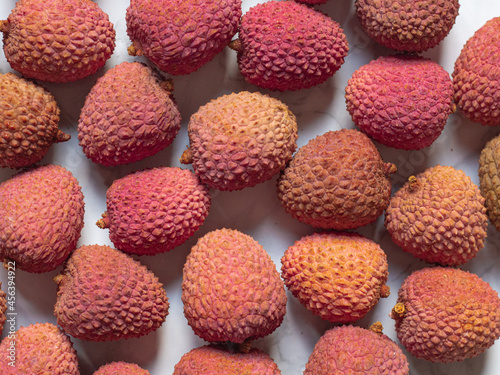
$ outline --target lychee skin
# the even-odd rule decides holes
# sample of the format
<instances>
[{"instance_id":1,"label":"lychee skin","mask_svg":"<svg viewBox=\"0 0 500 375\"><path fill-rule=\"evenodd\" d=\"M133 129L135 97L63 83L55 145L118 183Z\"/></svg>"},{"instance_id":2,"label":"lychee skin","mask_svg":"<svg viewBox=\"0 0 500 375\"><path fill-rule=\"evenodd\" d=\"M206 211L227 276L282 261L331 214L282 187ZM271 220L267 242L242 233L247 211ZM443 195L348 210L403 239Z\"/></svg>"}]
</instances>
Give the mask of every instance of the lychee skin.
<instances>
[{"instance_id":1,"label":"lychee skin","mask_svg":"<svg viewBox=\"0 0 500 375\"><path fill-rule=\"evenodd\" d=\"M297 151L289 164L281 174L277 182L278 197L285 210L293 217L302 222L319 228L340 230L353 229L372 223L383 213L389 202L392 187L389 176L397 170L393 163L384 163L374 144L365 134L353 129L342 129L337 131L329 131L311 140Z\"/></svg>"},{"instance_id":2,"label":"lychee skin","mask_svg":"<svg viewBox=\"0 0 500 375\"><path fill-rule=\"evenodd\" d=\"M282 265L281 270L285 284L295 297L309 310L323 319L335 323L345 323L354 322L365 316L381 298L389 296L389 288L386 284L388 276L388 265L386 255L379 245L367 238L355 233L343 232L322 232L302 237L286 250L281 260Z\"/></svg>"},{"instance_id":3,"label":"lychee skin","mask_svg":"<svg viewBox=\"0 0 500 375\"><path fill-rule=\"evenodd\" d=\"M5 354L0 356L0 374L5 375L38 374L65 375L80 375L77 354L69 337L57 326L51 323L35 323L24 327L20 327L13 335L6 336L0 344L0 351ZM15 366L12 366L11 360L9 356L10 349L15 341Z\"/></svg>"},{"instance_id":4,"label":"lychee skin","mask_svg":"<svg viewBox=\"0 0 500 375\"><path fill-rule=\"evenodd\" d=\"M28 272L41 273L53 270L63 263L76 247L84 224L84 198L79 184L73 174L61 166L51 165L44 165L18 173L8 180L0 184L0 251L0 260L5 261L12 260L16 262L16 267Z\"/></svg>"},{"instance_id":5,"label":"lychee skin","mask_svg":"<svg viewBox=\"0 0 500 375\"><path fill-rule=\"evenodd\" d=\"M0 24L0 31L4 33L4 52L11 67L26 77L49 82L70 82L82 79L97 72L111 56L114 50L116 33L107 14L102 11L96 3L90 0L22 0L17 2L8 19Z\"/></svg>"},{"instance_id":6,"label":"lychee skin","mask_svg":"<svg viewBox=\"0 0 500 375\"><path fill-rule=\"evenodd\" d=\"M183 355L180 360L175 366L173 375L227 375L240 374L281 375L281 372L274 361L264 352L254 347L248 351L242 352L229 350L226 346L212 344L196 348Z\"/></svg>"},{"instance_id":7,"label":"lychee skin","mask_svg":"<svg viewBox=\"0 0 500 375\"><path fill-rule=\"evenodd\" d=\"M226 191L240 190L267 181L284 169L296 148L298 133L296 117L282 101L257 92L243 91L221 96L200 107L191 117L188 126L190 145L181 158L181 163L191 163L195 172L202 182L215 189Z\"/></svg>"},{"instance_id":8,"label":"lychee skin","mask_svg":"<svg viewBox=\"0 0 500 375\"><path fill-rule=\"evenodd\" d=\"M196 335L210 342L226 342L241 343L263 337L271 333L282 324L286 310L286 296L284 284L272 260L265 250L251 237L236 230L224 229L213 230L200 238L189 254L183 269L182 296L185 317Z\"/></svg>"},{"instance_id":9,"label":"lychee skin","mask_svg":"<svg viewBox=\"0 0 500 375\"><path fill-rule=\"evenodd\" d=\"M455 108L453 101L453 85L450 76L441 66L429 59L412 55L392 55L379 57L358 69L349 80L345 90L347 109L356 125L369 136L376 141L387 146L400 149L411 150L421 149L429 146L438 138L446 124L448 118Z\"/></svg>"},{"instance_id":10,"label":"lychee skin","mask_svg":"<svg viewBox=\"0 0 500 375\"><path fill-rule=\"evenodd\" d=\"M113 182L106 195L107 205L107 210L103 217L97 224L102 228L109 228L109 236L116 248L127 253L142 255L153 255L171 250L183 243L195 233L203 223L209 212L211 200L210 194L207 187L201 183L193 172L174 167L160 167L138 171L130 174Z\"/></svg>"},{"instance_id":11,"label":"lychee skin","mask_svg":"<svg viewBox=\"0 0 500 375\"><path fill-rule=\"evenodd\" d=\"M500 126L500 63L500 35L498 31L500 27L500 17L495 17L488 21L469 38L463 47L455 63L452 75L454 86L454 99L462 115L472 121L488 126Z\"/></svg>"},{"instance_id":12,"label":"lychee skin","mask_svg":"<svg viewBox=\"0 0 500 375\"><path fill-rule=\"evenodd\" d=\"M376 333L370 330L356 326L345 325L332 328L326 331L317 342L306 364L304 375L326 375L337 374L370 375L388 374L393 375L409 375L409 363L399 346L387 336L381 333Z\"/></svg>"},{"instance_id":13,"label":"lychee skin","mask_svg":"<svg viewBox=\"0 0 500 375\"><path fill-rule=\"evenodd\" d=\"M180 128L181 118L179 110L171 92L172 88L169 83L154 72L149 66L136 62L124 62L109 70L101 77L97 81L87 96L79 118L78 127L78 135L79 143L85 155L94 162L106 166L113 166L122 165L138 161L155 154L164 149L172 143Z\"/></svg>"},{"instance_id":14,"label":"lychee skin","mask_svg":"<svg viewBox=\"0 0 500 375\"><path fill-rule=\"evenodd\" d=\"M355 4L357 15L365 32L380 45L400 52L422 52L438 45L449 33L455 22L459 9L459 0L452 0L437 2L430 0L389 0L382 2L375 0L356 0Z\"/></svg>"},{"instance_id":15,"label":"lychee skin","mask_svg":"<svg viewBox=\"0 0 500 375\"><path fill-rule=\"evenodd\" d=\"M166 292L156 275L139 262L123 252L105 245L84 245L75 250L66 263L62 272L54 278L57 285L57 298L54 311L58 323L65 332L76 338L89 341L99 342L141 337L158 329L163 323L168 313L169 304Z\"/></svg>"},{"instance_id":16,"label":"lychee skin","mask_svg":"<svg viewBox=\"0 0 500 375\"><path fill-rule=\"evenodd\" d=\"M483 248L487 232L488 220L484 204L485 200L481 195L479 189L463 171L447 166L436 165L415 176L410 177L403 187L395 193L391 199L386 211L385 226L394 242L405 251L429 263L435 263L446 266L456 266L464 264L476 256L479 250Z\"/></svg>"},{"instance_id":17,"label":"lychee skin","mask_svg":"<svg viewBox=\"0 0 500 375\"><path fill-rule=\"evenodd\" d=\"M500 136L496 136L486 143L480 154L478 171L481 195L485 198L485 206L487 210L487 214L490 221L494 226L496 230L500 230L500 171L498 167L500 164Z\"/></svg>"},{"instance_id":18,"label":"lychee skin","mask_svg":"<svg viewBox=\"0 0 500 375\"><path fill-rule=\"evenodd\" d=\"M19 168L30 166L42 160L52 144L69 140L71 136L58 129L60 117L60 109L53 95L47 90L34 82L22 78L10 73L0 75L0 167Z\"/></svg>"},{"instance_id":19,"label":"lychee skin","mask_svg":"<svg viewBox=\"0 0 500 375\"><path fill-rule=\"evenodd\" d=\"M102 366L96 371L95 371L93 375L150 375L150 371L140 368L137 364L124 362L122 361L116 361L118 362L113 362L106 364Z\"/></svg>"},{"instance_id":20,"label":"lychee skin","mask_svg":"<svg viewBox=\"0 0 500 375\"><path fill-rule=\"evenodd\" d=\"M475 274L457 268L445 267L431 267L415 271L407 277L400 288L396 305L391 314L395 322L395 326L398 338L403 345L413 356L433 362L446 363L455 362L474 357L491 347L500 336L500 299L497 293L490 285Z\"/></svg>"},{"instance_id":21,"label":"lychee skin","mask_svg":"<svg viewBox=\"0 0 500 375\"><path fill-rule=\"evenodd\" d=\"M197 70L210 61L226 47L237 32L241 15L241 0L230 0L222 2L218 0L132 0L126 12L127 33L133 43L128 50L130 55L147 57L161 70L173 75L187 75Z\"/></svg>"},{"instance_id":22,"label":"lychee skin","mask_svg":"<svg viewBox=\"0 0 500 375\"><path fill-rule=\"evenodd\" d=\"M308 88L320 84L332 76L342 65L349 49L346 37L340 25L324 14L308 6L291 1L279 1L273 0L258 4L248 10L242 17L238 43L232 47L238 51L237 58L239 68L246 81L265 89L284 91L290 91Z\"/></svg>"}]
</instances>

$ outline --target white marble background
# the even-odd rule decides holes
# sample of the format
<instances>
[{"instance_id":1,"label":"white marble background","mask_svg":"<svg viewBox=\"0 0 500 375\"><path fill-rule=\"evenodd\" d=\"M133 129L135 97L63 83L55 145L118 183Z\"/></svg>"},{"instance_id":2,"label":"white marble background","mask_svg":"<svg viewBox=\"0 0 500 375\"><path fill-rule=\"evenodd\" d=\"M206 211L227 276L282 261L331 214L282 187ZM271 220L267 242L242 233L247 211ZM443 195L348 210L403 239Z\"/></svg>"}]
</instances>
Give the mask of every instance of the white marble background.
<instances>
[{"instance_id":1,"label":"white marble background","mask_svg":"<svg viewBox=\"0 0 500 375\"><path fill-rule=\"evenodd\" d=\"M253 236L270 254L279 269L280 259L286 248L302 236L314 232L313 228L296 221L285 213L277 199L274 178L268 182L236 192L213 192L212 209L205 223L193 238L169 253L139 259L159 276L166 289L171 305L169 315L160 330L141 338L105 343L94 343L72 339L78 353L82 375L90 375L103 363L119 360L135 362L155 375L169 375L182 354L206 343L193 334L183 315L181 293L182 265L196 239L209 231L224 227L236 229ZM174 77L176 99L183 117L182 129L172 145L158 154L145 160L121 167L107 168L91 163L83 154L77 140L77 121L86 95L98 77L107 69L123 61L135 61L125 53L130 42L126 33L125 13L129 0L96 0L102 9L108 13L117 31L116 50L104 69L95 75L75 83L45 85L56 97L61 109L61 130L72 135L71 141L53 146L42 162L62 165L72 171L82 186L86 205L85 224L79 244L111 244L106 231L94 225L106 208L105 193L113 180L133 171L152 166L181 166L178 159L188 143L186 128L188 118L201 105L223 94L242 90L257 91L257 87L247 84L238 72L235 52L227 49L206 66L188 76ZM347 35L350 51L345 63L335 76L322 85L306 90L282 93L260 90L284 101L297 116L299 127L298 145L302 146L315 136L330 130L355 127L345 108L344 91L347 81L355 70L373 59L392 52L377 45L364 34L355 14L353 0L328 0L327 4L316 7L341 24ZM500 128L490 128L469 122L457 114L452 114L443 133L431 147L418 151L400 151L377 145L384 159L397 164L398 172L394 179L394 189L398 189L407 177L437 164L452 165L463 170L477 183L478 155L485 142L500 132ZM313 315L289 295L287 314L282 325L268 337L255 341L255 345L271 355L284 375L301 375L314 344L330 324ZM370 313L356 324L366 327L376 320L383 322L385 333L397 341L392 320L388 316L403 280L411 271L427 266L394 245L384 228L382 216L377 222L357 231L377 241L387 253L390 267L389 283L392 292L389 298L381 300ZM496 0L460 0L461 8L451 33L440 45L423 54L441 64L451 75L454 62L467 39L490 18L500 15L500 3ZM18 270L16 277L18 324L24 326L37 322L56 322L53 312L56 295L56 286L52 279L62 268L46 274L32 274ZM473 359L453 364L434 364L408 356L412 374L496 375L500 373L500 343L498 342L485 353ZM490 225L486 246L463 268L478 274L500 292L500 234ZM0 19L5 19L17 1L1 0L0 5ZM11 71L4 55L0 51L0 73ZM2 168L0 172L0 182L8 179L15 171ZM243 0L243 11L247 10L259 0ZM6 270L0 270L0 281L7 282Z\"/></svg>"}]
</instances>

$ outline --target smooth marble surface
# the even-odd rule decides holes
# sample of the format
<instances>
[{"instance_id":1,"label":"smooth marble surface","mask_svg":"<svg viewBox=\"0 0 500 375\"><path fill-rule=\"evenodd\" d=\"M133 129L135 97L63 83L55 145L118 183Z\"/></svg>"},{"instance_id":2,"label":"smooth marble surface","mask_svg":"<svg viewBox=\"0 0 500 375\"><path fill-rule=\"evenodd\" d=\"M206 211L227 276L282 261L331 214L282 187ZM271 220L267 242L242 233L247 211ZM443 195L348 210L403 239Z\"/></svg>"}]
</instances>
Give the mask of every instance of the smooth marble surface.
<instances>
[{"instance_id":1,"label":"smooth marble surface","mask_svg":"<svg viewBox=\"0 0 500 375\"><path fill-rule=\"evenodd\" d=\"M267 182L238 192L213 192L213 202L210 214L201 229L187 242L169 253L139 259L156 273L165 287L171 303L169 315L160 330L142 338L104 343L94 343L72 339L79 356L82 375L90 375L103 363L119 360L135 362L155 375L169 375L182 354L206 343L193 334L183 315L181 298L182 265L196 239L209 231L224 227L236 229L253 236L270 254L279 269L280 259L286 248L302 236L314 232L313 228L296 221L285 213L278 202L275 191L276 177ZM86 95L98 77L107 69L123 61L141 60L127 56L126 48L131 43L126 33L125 12L129 0L97 0L98 4L109 14L117 32L115 52L104 68L95 75L73 84L44 84L56 97L61 109L61 129L73 136L69 142L53 145L43 162L63 165L74 173L82 186L86 205L85 224L79 244L111 244L107 230L100 229L94 224L106 208L105 193L113 180L133 171L153 166L181 166L178 160L188 142L186 128L188 118L201 105L223 94L244 90L257 91L257 87L245 83L237 68L235 51L227 49L204 67L188 76L174 77L176 99L183 117L182 129L171 146L154 156L126 166L107 168L91 163L83 154L77 140L77 121ZM315 136L330 130L355 127L345 109L344 90L347 81L356 69L373 59L392 52L377 45L364 34L355 14L353 0L329 0L327 4L316 7L340 23L347 35L350 51L345 63L335 75L325 83L311 89L283 93L260 90L284 101L297 116L299 127L298 145L302 146ZM401 151L377 145L384 159L397 165L398 171L393 180L395 190L399 188L407 177L437 164L452 165L463 170L478 184L477 163L479 153L485 142L500 132L500 128L488 127L472 123L455 113L450 118L443 133L431 147L417 151ZM288 293L287 314L282 325L268 337L255 341L254 345L268 353L276 362L284 375L301 375L314 344L331 324L313 315ZM427 266L394 245L384 228L382 216L377 222L357 230L379 243L388 255L390 296L380 301L370 313L356 324L365 327L378 320L382 322L387 335L397 341L393 323L388 315L396 300L398 287L411 271ZM454 62L467 39L490 18L500 15L500 4L495 0L461 0L460 13L448 37L437 47L424 53L452 73ZM16 271L16 296L17 326L38 322L56 322L53 312L56 295L56 286L52 279L62 268L46 274L34 274ZM453 364L434 364L408 356L412 374L495 375L500 374L500 341L476 358ZM461 268L477 273L495 289L500 292L500 234L490 225L486 244L476 258ZM1 0L0 5L0 19L5 19L17 1ZM4 55L0 51L0 73L11 71ZM0 182L8 179L15 171L3 168L0 172ZM258 0L243 0L244 12ZM8 276L3 267L0 271L0 280L5 285Z\"/></svg>"}]
</instances>

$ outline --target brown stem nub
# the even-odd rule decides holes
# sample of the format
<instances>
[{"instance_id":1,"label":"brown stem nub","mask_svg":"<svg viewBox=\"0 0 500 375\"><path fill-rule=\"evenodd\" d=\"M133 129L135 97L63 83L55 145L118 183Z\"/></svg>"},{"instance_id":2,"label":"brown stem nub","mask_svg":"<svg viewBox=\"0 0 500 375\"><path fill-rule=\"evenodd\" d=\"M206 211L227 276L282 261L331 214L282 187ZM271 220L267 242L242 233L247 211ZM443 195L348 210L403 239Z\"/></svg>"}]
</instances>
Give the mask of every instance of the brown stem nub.
<instances>
[{"instance_id":1,"label":"brown stem nub","mask_svg":"<svg viewBox=\"0 0 500 375\"><path fill-rule=\"evenodd\" d=\"M390 287L388 285L384 285L381 287L380 294L381 298L385 298L389 297L390 293Z\"/></svg>"},{"instance_id":2,"label":"brown stem nub","mask_svg":"<svg viewBox=\"0 0 500 375\"><path fill-rule=\"evenodd\" d=\"M411 192L412 192L416 191L419 185L418 179L414 176L413 175L408 178L409 190Z\"/></svg>"},{"instance_id":3,"label":"brown stem nub","mask_svg":"<svg viewBox=\"0 0 500 375\"><path fill-rule=\"evenodd\" d=\"M68 141L71 137L71 135L65 133L60 130L58 130L58 131L55 138L55 143L58 143Z\"/></svg>"},{"instance_id":4,"label":"brown stem nub","mask_svg":"<svg viewBox=\"0 0 500 375\"><path fill-rule=\"evenodd\" d=\"M109 218L107 214L107 212L106 212L102 214L102 218L96 222L96 224L99 228L104 229L109 228L110 223Z\"/></svg>"},{"instance_id":5,"label":"brown stem nub","mask_svg":"<svg viewBox=\"0 0 500 375\"><path fill-rule=\"evenodd\" d=\"M188 147L182 154L179 160L181 164L191 164L193 161L193 154L191 148Z\"/></svg>"},{"instance_id":6,"label":"brown stem nub","mask_svg":"<svg viewBox=\"0 0 500 375\"><path fill-rule=\"evenodd\" d=\"M235 39L229 43L228 47L236 51L237 52L242 52L243 50L243 46L240 39Z\"/></svg>"},{"instance_id":7,"label":"brown stem nub","mask_svg":"<svg viewBox=\"0 0 500 375\"><path fill-rule=\"evenodd\" d=\"M377 334L382 334L383 328L382 323L379 321L375 322L374 322L368 329L373 332Z\"/></svg>"},{"instance_id":8,"label":"brown stem nub","mask_svg":"<svg viewBox=\"0 0 500 375\"><path fill-rule=\"evenodd\" d=\"M392 319L398 319L403 317L405 313L406 310L404 304L400 302L398 302L393 308L390 315Z\"/></svg>"},{"instance_id":9,"label":"brown stem nub","mask_svg":"<svg viewBox=\"0 0 500 375\"><path fill-rule=\"evenodd\" d=\"M9 21L5 20L1 20L3 21L0 21L0 32L4 33L8 33L10 30L10 25Z\"/></svg>"}]
</instances>

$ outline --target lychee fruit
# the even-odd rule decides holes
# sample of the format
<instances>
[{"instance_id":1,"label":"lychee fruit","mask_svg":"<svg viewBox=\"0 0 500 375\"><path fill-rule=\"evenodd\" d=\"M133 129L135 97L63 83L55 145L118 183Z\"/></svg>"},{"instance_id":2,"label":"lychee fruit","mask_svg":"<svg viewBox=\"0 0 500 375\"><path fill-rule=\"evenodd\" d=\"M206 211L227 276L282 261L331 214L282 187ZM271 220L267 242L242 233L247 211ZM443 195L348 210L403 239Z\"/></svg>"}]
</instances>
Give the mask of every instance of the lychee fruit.
<instances>
[{"instance_id":1,"label":"lychee fruit","mask_svg":"<svg viewBox=\"0 0 500 375\"><path fill-rule=\"evenodd\" d=\"M497 230L500 230L500 173L498 166L500 163L500 136L496 136L489 141L488 141L481 151L479 159L479 167L478 171L479 179L479 187L482 195L485 199L485 205L488 218Z\"/></svg>"},{"instance_id":2,"label":"lychee fruit","mask_svg":"<svg viewBox=\"0 0 500 375\"><path fill-rule=\"evenodd\" d=\"M97 72L112 55L115 45L115 30L106 13L94 2L90 0L19 0L7 20L0 22L0 32L3 32L3 42L5 55L11 67L26 77L49 82L69 82L82 79Z\"/></svg>"},{"instance_id":3,"label":"lychee fruit","mask_svg":"<svg viewBox=\"0 0 500 375\"><path fill-rule=\"evenodd\" d=\"M271 258L259 243L250 236L236 230L228 229L219 229L207 233L200 238L189 254L183 269L182 296L185 317L196 335L210 342L226 342L241 343L263 337L271 333L281 325L286 311L286 296L284 284L276 267Z\"/></svg>"},{"instance_id":4,"label":"lychee fruit","mask_svg":"<svg viewBox=\"0 0 500 375\"><path fill-rule=\"evenodd\" d=\"M375 323L368 329L351 325L337 326L329 329L322 335L316 344L306 364L304 375L358 374L371 375L387 374L394 375L409 375L409 364L407 358L397 344L382 332L380 323Z\"/></svg>"},{"instance_id":5,"label":"lychee fruit","mask_svg":"<svg viewBox=\"0 0 500 375\"><path fill-rule=\"evenodd\" d=\"M76 338L89 341L110 341L144 336L159 328L167 317L169 305L165 290L155 275L143 265L126 254L105 245L84 245L75 250L66 263L62 272L54 278L57 285L57 299L54 311L58 323L65 332Z\"/></svg>"},{"instance_id":6,"label":"lychee fruit","mask_svg":"<svg viewBox=\"0 0 500 375\"><path fill-rule=\"evenodd\" d=\"M497 293L490 285L475 274L457 268L447 267L429 267L412 272L404 281L399 291L397 302L390 315L395 321L395 327L398 339L407 350L416 357L433 362L447 363L460 361L477 356L493 345L495 340L500 337L500 299Z\"/></svg>"},{"instance_id":7,"label":"lychee fruit","mask_svg":"<svg viewBox=\"0 0 500 375\"><path fill-rule=\"evenodd\" d=\"M228 0L223 2L215 0L132 0L126 12L127 33L133 43L128 49L129 54L133 56L145 56L150 60L161 70L173 75L184 75L194 72L210 61L226 47L237 32L241 15L241 0Z\"/></svg>"},{"instance_id":8,"label":"lychee fruit","mask_svg":"<svg viewBox=\"0 0 500 375\"><path fill-rule=\"evenodd\" d=\"M124 362L122 361L118 361L116 362L112 362L101 366L98 370L93 373L93 375L150 375L149 371L141 368L137 364Z\"/></svg>"},{"instance_id":9,"label":"lychee fruit","mask_svg":"<svg viewBox=\"0 0 500 375\"><path fill-rule=\"evenodd\" d=\"M387 285L388 271L387 256L380 246L373 241L356 233L344 232L322 232L302 237L286 250L281 260L282 265L281 270L285 284L295 297L309 310L323 319L335 323L347 323L357 321L366 315L377 303L381 297L388 297L390 290Z\"/></svg>"},{"instance_id":10,"label":"lychee fruit","mask_svg":"<svg viewBox=\"0 0 500 375\"><path fill-rule=\"evenodd\" d=\"M63 142L70 139L70 135L64 133L58 128L60 117L60 109L53 95L47 90L38 84L11 73L0 74L0 167L19 168L30 166L40 161L45 155L53 143Z\"/></svg>"},{"instance_id":11,"label":"lychee fruit","mask_svg":"<svg viewBox=\"0 0 500 375\"><path fill-rule=\"evenodd\" d=\"M102 77L100 77L87 96L79 118L78 129L78 139L85 155L94 162L106 166L113 166L126 164L138 161L155 154L162 150L172 143L180 128L181 118L177 105L172 96L173 87L170 82L154 72L150 67L138 62L124 62L107 71Z\"/></svg>"},{"instance_id":12,"label":"lychee fruit","mask_svg":"<svg viewBox=\"0 0 500 375\"><path fill-rule=\"evenodd\" d=\"M476 256L479 250L483 247L487 232L488 219L486 215L485 200L481 195L479 189L463 171L450 166L437 165L426 169L422 173L410 177L403 187L397 191L391 199L386 211L385 226L395 243L405 251L426 262L449 266L456 266L464 264Z\"/></svg>"},{"instance_id":13,"label":"lychee fruit","mask_svg":"<svg viewBox=\"0 0 500 375\"><path fill-rule=\"evenodd\" d=\"M6 336L0 344L0 351L4 354L0 356L0 374L5 375L38 374L65 375L80 375L77 354L69 337L58 327L51 323L36 323L20 328L11 335Z\"/></svg>"},{"instance_id":14,"label":"lychee fruit","mask_svg":"<svg viewBox=\"0 0 500 375\"><path fill-rule=\"evenodd\" d=\"M438 45L449 33L455 22L459 9L459 0L437 1L432 0L388 0L381 2L377 0L356 0L355 4L357 16L366 34L382 46L399 51L410 52L422 52Z\"/></svg>"},{"instance_id":15,"label":"lychee fruit","mask_svg":"<svg viewBox=\"0 0 500 375\"><path fill-rule=\"evenodd\" d=\"M500 48L500 35L498 31L500 27L500 17L495 17L489 20L468 39L455 62L452 75L454 86L454 99L461 114L468 119L474 122L489 126L500 126L500 120Z\"/></svg>"},{"instance_id":16,"label":"lychee fruit","mask_svg":"<svg viewBox=\"0 0 500 375\"><path fill-rule=\"evenodd\" d=\"M195 233L203 223L209 212L211 200L210 194L206 186L202 184L194 173L189 170L173 167L159 167L135 172L114 181L106 193L107 209L102 218L96 224L102 228L109 228L110 238L116 248L125 252L141 255L152 255L168 251L183 243Z\"/></svg>"},{"instance_id":17,"label":"lychee fruit","mask_svg":"<svg viewBox=\"0 0 500 375\"><path fill-rule=\"evenodd\" d=\"M276 364L270 356L261 350L256 348L252 348L247 351L232 350L225 346L212 344L196 348L185 354L181 358L175 366L173 375L234 375L239 374L282 375Z\"/></svg>"},{"instance_id":18,"label":"lychee fruit","mask_svg":"<svg viewBox=\"0 0 500 375\"><path fill-rule=\"evenodd\" d=\"M237 60L240 72L248 83L254 84L265 89L284 91L290 91L312 87L324 82L340 69L349 50L347 39L339 24L323 13L306 5L293 1L282 1L273 0L257 4L251 8L242 16L238 39L231 42L230 47L237 51Z\"/></svg>"},{"instance_id":19,"label":"lychee fruit","mask_svg":"<svg viewBox=\"0 0 500 375\"><path fill-rule=\"evenodd\" d=\"M257 92L243 91L221 96L200 107L197 112L192 115L188 124L189 146L180 159L182 163L191 165L202 182L215 189L229 191L251 187L268 180L285 168L286 164L291 158L297 146L298 131L296 117L284 103L279 100Z\"/></svg>"},{"instance_id":20,"label":"lychee fruit","mask_svg":"<svg viewBox=\"0 0 500 375\"><path fill-rule=\"evenodd\" d=\"M373 222L380 216L388 205L392 189L390 175L397 170L394 164L384 162L374 144L365 134L353 129L343 129L324 133L311 140L297 151L289 164L279 177L277 184L278 197L282 205L289 214L301 222L320 228L341 230L358 228Z\"/></svg>"},{"instance_id":21,"label":"lychee fruit","mask_svg":"<svg viewBox=\"0 0 500 375\"><path fill-rule=\"evenodd\" d=\"M63 167L56 165L44 165L21 172L0 184L0 258L3 262L14 261L17 268L25 271L39 273L51 271L63 263L75 248L80 237L84 222L84 198L79 184L73 174Z\"/></svg>"},{"instance_id":22,"label":"lychee fruit","mask_svg":"<svg viewBox=\"0 0 500 375\"><path fill-rule=\"evenodd\" d=\"M438 138L446 124L448 117L456 109L453 100L453 85L449 74L438 64L427 58L414 55L392 55L380 57L361 67L353 73L345 89L345 97L348 111L356 125L371 138L380 143L390 147L408 150L422 149L429 146Z\"/></svg>"}]
</instances>

